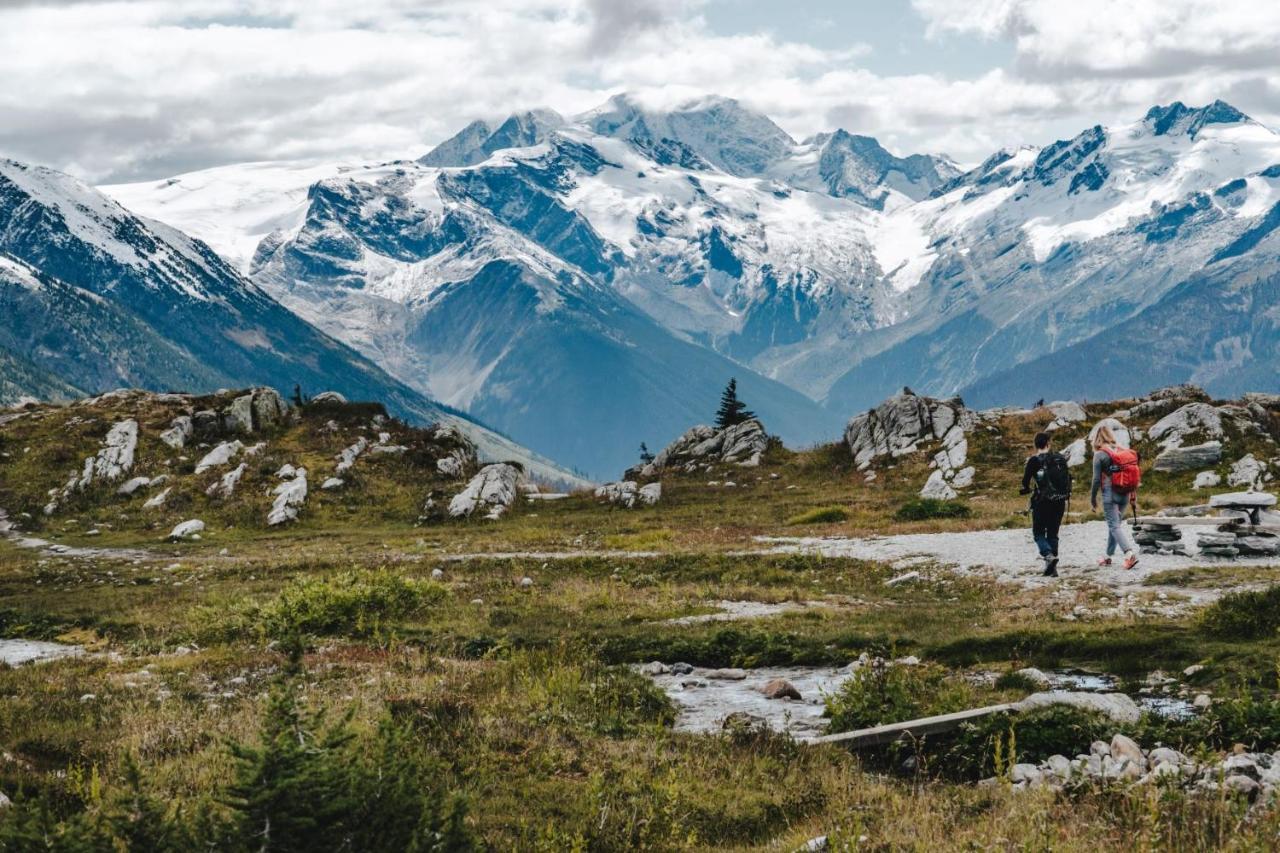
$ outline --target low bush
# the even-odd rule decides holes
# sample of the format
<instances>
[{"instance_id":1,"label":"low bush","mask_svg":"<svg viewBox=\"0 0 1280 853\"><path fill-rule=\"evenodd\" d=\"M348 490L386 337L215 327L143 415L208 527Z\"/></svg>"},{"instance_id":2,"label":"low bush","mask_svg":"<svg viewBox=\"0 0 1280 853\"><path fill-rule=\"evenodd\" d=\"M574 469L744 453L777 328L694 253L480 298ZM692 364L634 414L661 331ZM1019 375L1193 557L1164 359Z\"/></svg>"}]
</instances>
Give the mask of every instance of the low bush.
<instances>
[{"instance_id":1,"label":"low bush","mask_svg":"<svg viewBox=\"0 0 1280 853\"><path fill-rule=\"evenodd\" d=\"M833 523L845 521L849 516L847 510L839 506L828 506L815 508L792 516L786 520L786 525L799 525Z\"/></svg>"},{"instance_id":2,"label":"low bush","mask_svg":"<svg viewBox=\"0 0 1280 853\"><path fill-rule=\"evenodd\" d=\"M896 521L915 521L937 519L967 518L971 516L971 510L965 503L929 498L918 498L907 501L893 514Z\"/></svg>"},{"instance_id":3,"label":"low bush","mask_svg":"<svg viewBox=\"0 0 1280 853\"><path fill-rule=\"evenodd\" d=\"M1280 585L1274 585L1265 590L1236 592L1224 596L1204 610L1200 619L1200 626L1206 633L1219 638L1237 640L1249 640L1275 636L1280 626Z\"/></svg>"},{"instance_id":4,"label":"low bush","mask_svg":"<svg viewBox=\"0 0 1280 853\"><path fill-rule=\"evenodd\" d=\"M961 678L950 678L945 668L928 664L911 666L894 664L877 660L860 668L833 694L827 697L826 706L831 732L848 731L955 711L976 706L975 689Z\"/></svg>"}]
</instances>

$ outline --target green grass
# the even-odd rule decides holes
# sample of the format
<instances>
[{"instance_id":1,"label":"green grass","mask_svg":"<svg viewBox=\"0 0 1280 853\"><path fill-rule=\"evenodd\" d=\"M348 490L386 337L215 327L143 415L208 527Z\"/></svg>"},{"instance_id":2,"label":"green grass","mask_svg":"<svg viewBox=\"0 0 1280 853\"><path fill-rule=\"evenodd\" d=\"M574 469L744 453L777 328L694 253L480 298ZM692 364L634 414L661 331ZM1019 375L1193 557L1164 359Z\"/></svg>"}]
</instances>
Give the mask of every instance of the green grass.
<instances>
[{"instance_id":1,"label":"green grass","mask_svg":"<svg viewBox=\"0 0 1280 853\"><path fill-rule=\"evenodd\" d=\"M898 521L920 521L936 519L958 519L969 518L972 514L971 509L964 503L957 501L950 501L931 498L916 498L905 503L894 512L894 519Z\"/></svg>"},{"instance_id":2,"label":"green grass","mask_svg":"<svg viewBox=\"0 0 1280 853\"><path fill-rule=\"evenodd\" d=\"M785 522L788 526L836 523L848 520L849 514L845 508L840 506L828 506L815 508L789 517Z\"/></svg>"}]
</instances>

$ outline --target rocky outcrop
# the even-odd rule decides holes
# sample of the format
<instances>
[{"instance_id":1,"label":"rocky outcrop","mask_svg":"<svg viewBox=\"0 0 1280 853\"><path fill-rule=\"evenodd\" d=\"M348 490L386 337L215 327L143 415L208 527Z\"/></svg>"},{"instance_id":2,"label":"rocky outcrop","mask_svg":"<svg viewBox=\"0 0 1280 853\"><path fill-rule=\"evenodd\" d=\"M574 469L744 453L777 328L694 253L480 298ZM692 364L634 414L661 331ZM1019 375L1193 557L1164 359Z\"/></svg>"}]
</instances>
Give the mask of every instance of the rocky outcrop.
<instances>
[{"instance_id":1,"label":"rocky outcrop","mask_svg":"<svg viewBox=\"0 0 1280 853\"><path fill-rule=\"evenodd\" d=\"M57 509L61 501L76 491L82 491L96 483L109 483L120 479L133 468L138 438L138 424L136 420L128 419L113 425L104 438L100 449L94 456L86 457L79 473L73 473L63 488L52 490L50 502L43 508L46 515L52 515Z\"/></svg>"},{"instance_id":2,"label":"rocky outcrop","mask_svg":"<svg viewBox=\"0 0 1280 853\"><path fill-rule=\"evenodd\" d=\"M1184 447L1170 447L1159 454L1153 466L1153 470L1172 473L1200 469L1218 464L1222 457L1222 444L1218 441L1210 441L1203 444Z\"/></svg>"},{"instance_id":3,"label":"rocky outcrop","mask_svg":"<svg viewBox=\"0 0 1280 853\"><path fill-rule=\"evenodd\" d=\"M1129 428L1120 420L1115 417L1108 417L1100 420L1092 427L1089 433L1086 451L1086 455L1090 460L1093 456L1087 451L1092 448L1098 432L1104 427L1109 428L1115 436L1118 446L1124 448L1130 447L1132 438Z\"/></svg>"},{"instance_id":4,"label":"rocky outcrop","mask_svg":"<svg viewBox=\"0 0 1280 853\"><path fill-rule=\"evenodd\" d=\"M466 518L478 516L494 521L504 515L516 500L524 473L517 466L507 463L497 463L485 466L473 477L465 488L450 501L448 513L451 518Z\"/></svg>"},{"instance_id":5,"label":"rocky outcrop","mask_svg":"<svg viewBox=\"0 0 1280 853\"><path fill-rule=\"evenodd\" d=\"M1261 487L1265 479L1270 478L1266 463L1257 460L1253 454L1246 454L1234 463L1227 478L1227 485L1235 487L1242 487L1250 490Z\"/></svg>"},{"instance_id":6,"label":"rocky outcrop","mask_svg":"<svg viewBox=\"0 0 1280 853\"><path fill-rule=\"evenodd\" d=\"M357 458L369 447L369 442L365 437L361 436L357 441L340 452L337 457L337 464L335 470L336 475L341 475L349 471L354 465Z\"/></svg>"},{"instance_id":7,"label":"rocky outcrop","mask_svg":"<svg viewBox=\"0 0 1280 853\"><path fill-rule=\"evenodd\" d=\"M314 403L331 403L344 404L348 402L347 398L339 392L333 391L324 391L311 398L309 402Z\"/></svg>"},{"instance_id":8,"label":"rocky outcrop","mask_svg":"<svg viewBox=\"0 0 1280 853\"><path fill-rule=\"evenodd\" d=\"M635 481L628 480L619 482L607 483L598 487L594 493L596 497L614 505L626 508L654 505L660 500L662 491L661 483L652 483L642 486Z\"/></svg>"},{"instance_id":9,"label":"rocky outcrop","mask_svg":"<svg viewBox=\"0 0 1280 853\"><path fill-rule=\"evenodd\" d=\"M276 526L296 519L306 499L308 488L306 467L297 467L290 478L275 486L271 493L276 496L266 521L269 526Z\"/></svg>"},{"instance_id":10,"label":"rocky outcrop","mask_svg":"<svg viewBox=\"0 0 1280 853\"><path fill-rule=\"evenodd\" d=\"M676 469L689 472L708 468L717 463L735 464L746 467L758 466L769 445L770 438L759 420L754 418L723 429L702 425L691 428L660 452L652 461L629 469L624 475L624 480L642 480L656 478L664 469Z\"/></svg>"},{"instance_id":11,"label":"rocky outcrop","mask_svg":"<svg viewBox=\"0 0 1280 853\"><path fill-rule=\"evenodd\" d=\"M1164 449L1180 447L1189 436L1198 435L1208 440L1220 440L1224 437L1222 417L1218 409L1204 402L1193 402L1184 405L1156 422L1148 432L1149 438L1158 441Z\"/></svg>"},{"instance_id":12,"label":"rocky outcrop","mask_svg":"<svg viewBox=\"0 0 1280 853\"><path fill-rule=\"evenodd\" d=\"M186 443L193 435L193 426L192 417L185 415L173 418L169 429L160 434L160 438L165 444L174 449L181 449L185 447Z\"/></svg>"},{"instance_id":13,"label":"rocky outcrop","mask_svg":"<svg viewBox=\"0 0 1280 853\"><path fill-rule=\"evenodd\" d=\"M922 444L942 440L945 450L950 451L960 446L976 422L976 414L963 405L961 398L942 400L917 395L905 388L902 393L888 399L872 410L853 418L845 430L845 440L859 469L866 469L874 459L884 456L894 458L917 451ZM948 456L948 463L953 470L959 468Z\"/></svg>"}]
</instances>

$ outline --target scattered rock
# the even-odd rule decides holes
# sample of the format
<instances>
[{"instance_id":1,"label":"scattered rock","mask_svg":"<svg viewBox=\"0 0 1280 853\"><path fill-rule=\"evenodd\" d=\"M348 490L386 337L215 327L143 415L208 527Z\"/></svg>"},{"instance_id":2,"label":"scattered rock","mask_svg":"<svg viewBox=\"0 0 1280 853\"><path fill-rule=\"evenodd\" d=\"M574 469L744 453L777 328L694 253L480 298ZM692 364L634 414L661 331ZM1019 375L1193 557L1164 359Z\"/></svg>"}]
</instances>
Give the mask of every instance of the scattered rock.
<instances>
[{"instance_id":1,"label":"scattered rock","mask_svg":"<svg viewBox=\"0 0 1280 853\"><path fill-rule=\"evenodd\" d=\"M206 494L212 497L228 498L232 496L240 480L247 469L247 463L242 462L237 467L226 473L206 490Z\"/></svg>"},{"instance_id":2,"label":"scattered rock","mask_svg":"<svg viewBox=\"0 0 1280 853\"><path fill-rule=\"evenodd\" d=\"M515 501L523 474L516 466L508 463L496 463L483 467L463 490L450 501L448 512L450 517L456 518L469 517L479 514L487 519L495 520L501 517Z\"/></svg>"},{"instance_id":3,"label":"scattered rock","mask_svg":"<svg viewBox=\"0 0 1280 853\"><path fill-rule=\"evenodd\" d=\"M191 416L181 415L172 419L170 428L160 434L160 438L165 444L174 449L182 449L193 434L193 424Z\"/></svg>"},{"instance_id":4,"label":"scattered rock","mask_svg":"<svg viewBox=\"0 0 1280 853\"><path fill-rule=\"evenodd\" d=\"M150 478L141 476L129 479L117 489L117 495L130 496L139 489L148 486L151 482Z\"/></svg>"},{"instance_id":5,"label":"scattered rock","mask_svg":"<svg viewBox=\"0 0 1280 853\"><path fill-rule=\"evenodd\" d=\"M167 487L146 501L143 505L143 509L155 509L163 507L173 487Z\"/></svg>"},{"instance_id":6,"label":"scattered rock","mask_svg":"<svg viewBox=\"0 0 1280 853\"><path fill-rule=\"evenodd\" d=\"M762 694L769 699L782 699L801 700L802 698L798 690L789 682L784 679L779 678L768 681L760 689Z\"/></svg>"},{"instance_id":7,"label":"scattered rock","mask_svg":"<svg viewBox=\"0 0 1280 853\"><path fill-rule=\"evenodd\" d=\"M341 488L346 482L342 479L334 477L329 477L322 483L321 488L323 490L335 490Z\"/></svg>"},{"instance_id":8,"label":"scattered rock","mask_svg":"<svg viewBox=\"0 0 1280 853\"><path fill-rule=\"evenodd\" d=\"M271 493L276 497L268 514L267 521L268 526L274 526L295 520L305 502L308 486L306 469L298 466L292 478L275 486Z\"/></svg>"},{"instance_id":9,"label":"scattered rock","mask_svg":"<svg viewBox=\"0 0 1280 853\"><path fill-rule=\"evenodd\" d=\"M243 443L237 440L223 442L207 453L195 466L195 473L199 474L210 468L225 465L244 448Z\"/></svg>"},{"instance_id":10,"label":"scattered rock","mask_svg":"<svg viewBox=\"0 0 1280 853\"><path fill-rule=\"evenodd\" d=\"M334 472L339 475L343 474L352 468L356 460L369 447L369 442L365 437L361 436L355 443L341 451L337 457L337 464Z\"/></svg>"},{"instance_id":11,"label":"scattered rock","mask_svg":"<svg viewBox=\"0 0 1280 853\"><path fill-rule=\"evenodd\" d=\"M432 569L431 576L432 580L437 581L442 581L444 578L444 574L443 570L439 568Z\"/></svg>"},{"instance_id":12,"label":"scattered rock","mask_svg":"<svg viewBox=\"0 0 1280 853\"><path fill-rule=\"evenodd\" d=\"M1256 459L1252 454L1247 454L1234 463L1227 478L1227 485L1235 487L1244 487L1251 490L1261 486L1266 469L1265 464Z\"/></svg>"},{"instance_id":13,"label":"scattered rock","mask_svg":"<svg viewBox=\"0 0 1280 853\"><path fill-rule=\"evenodd\" d=\"M1193 485L1193 489L1197 490L1215 487L1221 483L1221 476L1213 471L1202 471L1196 475Z\"/></svg>"},{"instance_id":14,"label":"scattered rock","mask_svg":"<svg viewBox=\"0 0 1280 853\"><path fill-rule=\"evenodd\" d=\"M167 538L173 541L192 538L196 536L205 529L205 524L202 520L196 519L192 519L177 524L171 531Z\"/></svg>"}]
</instances>

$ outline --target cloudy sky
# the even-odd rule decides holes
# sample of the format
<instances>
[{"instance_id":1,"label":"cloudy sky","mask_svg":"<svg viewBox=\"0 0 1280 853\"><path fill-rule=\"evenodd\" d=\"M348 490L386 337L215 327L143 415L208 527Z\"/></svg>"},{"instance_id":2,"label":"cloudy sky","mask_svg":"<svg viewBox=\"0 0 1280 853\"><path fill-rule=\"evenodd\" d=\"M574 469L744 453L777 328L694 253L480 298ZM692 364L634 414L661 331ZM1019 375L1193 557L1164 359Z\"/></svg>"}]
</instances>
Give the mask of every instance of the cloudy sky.
<instances>
[{"instance_id":1,"label":"cloudy sky","mask_svg":"<svg viewBox=\"0 0 1280 853\"><path fill-rule=\"evenodd\" d=\"M272 159L356 159L415 156L477 117L499 117L517 108L545 105L569 114L594 106L621 90L670 101L708 92L734 96L766 112L796 137L839 126L875 136L896 152L939 151L973 163L1001 146L1052 141L1093 124L1132 120L1155 103L1227 100L1262 121L1280 125L1280 3L1249 0L730 0L0 0L0 155L52 165L98 182L149 179L224 163Z\"/></svg>"}]
</instances>

